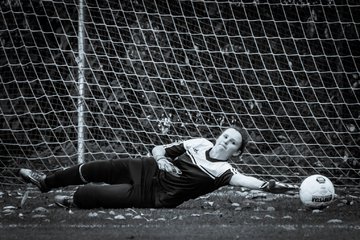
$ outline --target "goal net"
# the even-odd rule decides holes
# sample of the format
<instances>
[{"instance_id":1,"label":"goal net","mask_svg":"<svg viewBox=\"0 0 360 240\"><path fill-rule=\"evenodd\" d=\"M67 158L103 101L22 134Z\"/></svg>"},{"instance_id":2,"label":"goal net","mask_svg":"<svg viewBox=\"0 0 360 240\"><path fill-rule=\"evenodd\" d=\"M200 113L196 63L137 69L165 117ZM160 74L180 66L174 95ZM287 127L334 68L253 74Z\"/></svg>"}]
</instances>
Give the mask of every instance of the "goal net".
<instances>
[{"instance_id":1,"label":"goal net","mask_svg":"<svg viewBox=\"0 0 360 240\"><path fill-rule=\"evenodd\" d=\"M337 185L358 187L360 177L359 124L360 50L359 46L360 18L360 4L356 1L335 0L321 1L291 0L257 1L213 0L184 0L154 1L136 0L123 1L113 0L39 0L33 1L8 0L0 2L0 126L0 185L11 186L21 183L17 176L17 170L23 166L47 172L70 166L82 161L113 159L126 156L136 157L149 155L153 146L202 136L214 140L223 129L234 124L247 129L251 140L243 156L232 161L243 173L266 179L274 178L283 182L298 183L307 176L316 173L326 175Z\"/></svg>"}]
</instances>

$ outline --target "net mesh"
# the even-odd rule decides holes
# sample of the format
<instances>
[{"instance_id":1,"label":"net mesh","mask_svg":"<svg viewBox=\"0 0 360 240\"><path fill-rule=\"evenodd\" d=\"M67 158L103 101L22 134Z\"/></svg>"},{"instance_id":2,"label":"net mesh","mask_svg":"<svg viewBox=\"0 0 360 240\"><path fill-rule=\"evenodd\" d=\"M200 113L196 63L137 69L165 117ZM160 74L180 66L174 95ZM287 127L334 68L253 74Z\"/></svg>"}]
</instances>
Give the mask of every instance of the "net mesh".
<instances>
[{"instance_id":1,"label":"net mesh","mask_svg":"<svg viewBox=\"0 0 360 240\"><path fill-rule=\"evenodd\" d=\"M360 177L359 130L359 28L360 4L355 1L302 1L298 0L252 1L175 0L165 1L114 1L84 0L82 6L79 0L54 0L31 1L9 0L0 2L0 75L1 79L0 102L0 185L18 185L17 168L27 167L48 171L77 164L79 140L78 127L79 105L84 106L84 161L113 159L125 156L137 157L148 155L155 145L196 137L206 137L213 141L223 129L235 123L249 131L251 140L241 159L233 159L233 163L244 173L266 179L271 177L282 181L298 183L306 176L317 173L326 175L337 185L358 186ZM84 95L79 94L79 62L84 56ZM79 49L79 25L84 29L84 54ZM81 6L85 17L81 22L79 16Z\"/></svg>"}]
</instances>

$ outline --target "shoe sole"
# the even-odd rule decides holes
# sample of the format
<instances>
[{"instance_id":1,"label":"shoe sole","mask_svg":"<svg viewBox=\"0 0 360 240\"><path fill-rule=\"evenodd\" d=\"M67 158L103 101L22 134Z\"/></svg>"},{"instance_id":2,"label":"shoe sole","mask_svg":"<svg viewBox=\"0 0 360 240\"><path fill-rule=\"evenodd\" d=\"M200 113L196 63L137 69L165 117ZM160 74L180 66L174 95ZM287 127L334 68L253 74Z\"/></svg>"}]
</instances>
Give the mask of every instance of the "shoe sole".
<instances>
[{"instance_id":1,"label":"shoe sole","mask_svg":"<svg viewBox=\"0 0 360 240\"><path fill-rule=\"evenodd\" d=\"M58 202L55 202L55 204L59 207L67 209L71 207Z\"/></svg>"},{"instance_id":2,"label":"shoe sole","mask_svg":"<svg viewBox=\"0 0 360 240\"><path fill-rule=\"evenodd\" d=\"M65 204L61 202L63 201L57 201L55 198L55 204L60 207L68 209L72 207L72 206L74 204L70 203ZM67 201L66 199L65 201Z\"/></svg>"}]
</instances>

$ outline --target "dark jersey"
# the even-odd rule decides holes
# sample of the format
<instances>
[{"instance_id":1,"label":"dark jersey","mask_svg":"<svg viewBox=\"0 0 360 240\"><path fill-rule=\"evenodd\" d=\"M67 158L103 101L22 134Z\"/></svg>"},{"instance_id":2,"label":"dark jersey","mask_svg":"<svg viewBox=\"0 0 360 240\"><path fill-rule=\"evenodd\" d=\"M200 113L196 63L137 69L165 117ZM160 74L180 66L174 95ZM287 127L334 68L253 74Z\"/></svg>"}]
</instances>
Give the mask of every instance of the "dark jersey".
<instances>
[{"instance_id":1,"label":"dark jersey","mask_svg":"<svg viewBox=\"0 0 360 240\"><path fill-rule=\"evenodd\" d=\"M163 194L160 195L159 200L164 207L174 207L186 201L213 191L225 185L228 185L232 176L239 172L228 163L229 162L214 159L209 156L209 152L213 146L211 142L203 138L198 138L164 146L166 151L166 157L170 158L173 164L179 168L182 172L182 174L177 176L164 171L160 171L158 176L159 184L163 190Z\"/></svg>"}]
</instances>

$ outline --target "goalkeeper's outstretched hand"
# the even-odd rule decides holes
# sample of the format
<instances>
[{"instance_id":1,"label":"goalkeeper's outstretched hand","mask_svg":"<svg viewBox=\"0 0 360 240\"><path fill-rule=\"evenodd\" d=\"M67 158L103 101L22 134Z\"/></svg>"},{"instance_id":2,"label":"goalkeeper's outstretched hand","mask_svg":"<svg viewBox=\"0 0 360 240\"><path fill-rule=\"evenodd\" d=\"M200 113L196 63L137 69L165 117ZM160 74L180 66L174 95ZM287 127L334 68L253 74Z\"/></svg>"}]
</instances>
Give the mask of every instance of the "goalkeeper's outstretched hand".
<instances>
[{"instance_id":1,"label":"goalkeeper's outstretched hand","mask_svg":"<svg viewBox=\"0 0 360 240\"><path fill-rule=\"evenodd\" d=\"M262 190L266 192L274 193L278 194L282 193L286 193L290 191L294 191L299 190L299 186L292 184L276 182L275 180L271 180L269 181L264 183L260 188L260 190Z\"/></svg>"}]
</instances>

